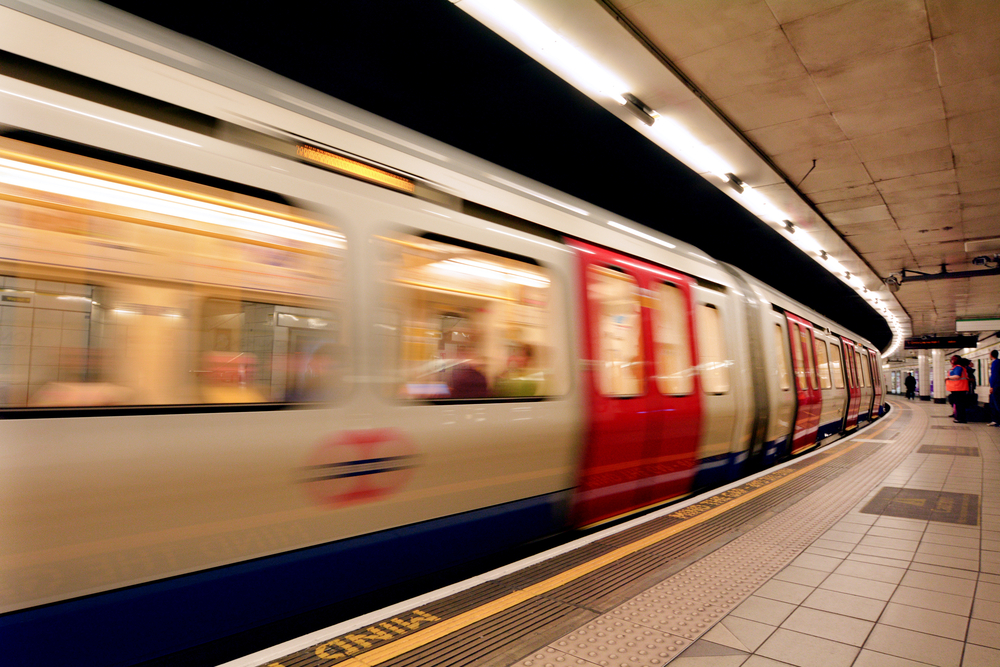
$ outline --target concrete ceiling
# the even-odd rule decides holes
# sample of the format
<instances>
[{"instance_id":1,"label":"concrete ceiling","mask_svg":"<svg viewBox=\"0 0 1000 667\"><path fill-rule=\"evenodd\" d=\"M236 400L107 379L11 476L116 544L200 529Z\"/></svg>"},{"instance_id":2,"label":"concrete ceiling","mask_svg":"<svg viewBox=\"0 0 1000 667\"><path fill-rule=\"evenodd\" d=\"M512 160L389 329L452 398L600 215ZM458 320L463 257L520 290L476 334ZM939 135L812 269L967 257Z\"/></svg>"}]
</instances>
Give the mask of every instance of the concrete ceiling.
<instances>
[{"instance_id":1,"label":"concrete ceiling","mask_svg":"<svg viewBox=\"0 0 1000 667\"><path fill-rule=\"evenodd\" d=\"M893 295L881 283L901 270L937 273L945 263L950 272L974 269L972 258L1000 251L1000 0L589 0L517 0L549 27L625 80L632 94L663 116L675 119L731 165L734 173L772 201L867 287L901 321L900 335L955 332L957 319L1000 317L1000 276L906 283ZM492 19L477 0L460 0L456 4L571 81L544 52L534 52L518 33ZM590 95L642 132L647 129L615 103L591 91ZM994 239L969 250L966 243Z\"/></svg>"},{"instance_id":2,"label":"concrete ceiling","mask_svg":"<svg viewBox=\"0 0 1000 667\"><path fill-rule=\"evenodd\" d=\"M613 0L609 3L696 85L734 125L786 175L882 279L905 269L937 274L945 263L949 271L972 270L972 257L1000 252L1000 2L993 0ZM955 331L955 319L1000 316L1000 276L905 283L895 297L910 315L913 334ZM991 250L966 251L966 242L997 238Z\"/></svg>"}]
</instances>

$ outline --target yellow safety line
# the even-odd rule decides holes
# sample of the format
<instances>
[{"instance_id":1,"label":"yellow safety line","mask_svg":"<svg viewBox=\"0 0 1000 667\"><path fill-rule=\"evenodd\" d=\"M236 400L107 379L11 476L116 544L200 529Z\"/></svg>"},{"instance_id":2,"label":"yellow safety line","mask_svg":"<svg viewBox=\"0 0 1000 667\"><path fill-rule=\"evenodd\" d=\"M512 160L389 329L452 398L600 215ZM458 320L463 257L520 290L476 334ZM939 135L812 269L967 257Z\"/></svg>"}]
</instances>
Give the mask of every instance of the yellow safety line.
<instances>
[{"instance_id":1,"label":"yellow safety line","mask_svg":"<svg viewBox=\"0 0 1000 667\"><path fill-rule=\"evenodd\" d=\"M398 639L391 643L337 663L347 667L371 667L406 653L561 586L667 538L719 515L790 481L853 450L866 442L858 441L837 452L822 457L817 461L768 485L747 493L729 502L682 521L667 528L523 589L509 594L422 630ZM885 422L879 432L896 420L898 414ZM271 665L280 665L280 662L272 662Z\"/></svg>"}]
</instances>

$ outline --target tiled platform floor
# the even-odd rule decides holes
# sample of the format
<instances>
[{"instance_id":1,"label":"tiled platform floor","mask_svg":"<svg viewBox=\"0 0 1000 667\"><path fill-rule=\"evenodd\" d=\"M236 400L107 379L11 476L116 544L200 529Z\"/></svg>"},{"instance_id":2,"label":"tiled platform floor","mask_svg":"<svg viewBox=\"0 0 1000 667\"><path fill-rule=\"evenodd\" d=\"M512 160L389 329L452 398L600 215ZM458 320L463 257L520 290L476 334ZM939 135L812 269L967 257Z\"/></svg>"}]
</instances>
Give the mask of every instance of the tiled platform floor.
<instances>
[{"instance_id":1,"label":"tiled platform floor","mask_svg":"<svg viewBox=\"0 0 1000 667\"><path fill-rule=\"evenodd\" d=\"M870 491L869 495L776 575L670 663L671 667L914 667L930 665L949 667L1000 667L1000 429L977 423L954 429L947 406L891 399L899 410L921 410L927 414L929 425L919 443L898 467ZM928 495L904 493L901 502L867 507L884 487L935 492ZM890 515L926 513L933 506L941 511L934 518L978 522L973 525ZM937 493L978 495L978 507L955 507L964 497Z\"/></svg>"}]
</instances>

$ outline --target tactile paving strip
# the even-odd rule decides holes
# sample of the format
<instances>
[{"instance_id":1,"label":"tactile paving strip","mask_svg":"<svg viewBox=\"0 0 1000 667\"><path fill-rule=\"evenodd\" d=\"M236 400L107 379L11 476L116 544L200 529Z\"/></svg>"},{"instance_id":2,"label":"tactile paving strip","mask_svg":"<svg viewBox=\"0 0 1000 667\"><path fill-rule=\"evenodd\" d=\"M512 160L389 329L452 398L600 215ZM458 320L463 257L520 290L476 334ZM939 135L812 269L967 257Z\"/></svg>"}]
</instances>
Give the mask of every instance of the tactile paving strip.
<instances>
[{"instance_id":1,"label":"tactile paving strip","mask_svg":"<svg viewBox=\"0 0 1000 667\"><path fill-rule=\"evenodd\" d=\"M615 620L658 632L664 641L657 645L678 646L670 642L682 640L690 644L703 635L741 602L768 581L859 502L914 449L927 427L927 418L906 409L910 416L919 415L917 419L897 419L900 436L871 455L863 465L853 468L765 522L649 590L636 596L578 630L548 645L549 651L537 651L517 664L524 667L546 665L582 664L559 659L561 654L567 658L581 658L595 664L626 667L642 664L661 664L638 652L638 645L616 646L612 655L605 628ZM569 649L596 644L596 659ZM852 462L838 460L826 466L844 467ZM680 653L668 652L667 662Z\"/></svg>"}]
</instances>

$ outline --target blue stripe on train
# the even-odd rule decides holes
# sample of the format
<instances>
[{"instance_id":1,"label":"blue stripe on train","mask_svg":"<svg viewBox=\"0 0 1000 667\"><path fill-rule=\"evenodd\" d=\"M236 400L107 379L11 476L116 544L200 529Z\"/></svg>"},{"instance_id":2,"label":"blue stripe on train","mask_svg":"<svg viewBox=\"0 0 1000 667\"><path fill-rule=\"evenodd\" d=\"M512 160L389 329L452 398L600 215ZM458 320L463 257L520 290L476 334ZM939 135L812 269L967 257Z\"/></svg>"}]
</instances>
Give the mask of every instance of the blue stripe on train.
<instances>
[{"instance_id":1,"label":"blue stripe on train","mask_svg":"<svg viewBox=\"0 0 1000 667\"><path fill-rule=\"evenodd\" d=\"M0 661L7 667L34 666L46 662L44 656L58 644L66 662L78 666L130 665L379 589L550 534L562 527L568 493L554 493L382 532L68 601L0 616Z\"/></svg>"},{"instance_id":2,"label":"blue stripe on train","mask_svg":"<svg viewBox=\"0 0 1000 667\"><path fill-rule=\"evenodd\" d=\"M838 433L843 430L843 419L839 419L819 427L817 438L821 441L825 438Z\"/></svg>"}]
</instances>

